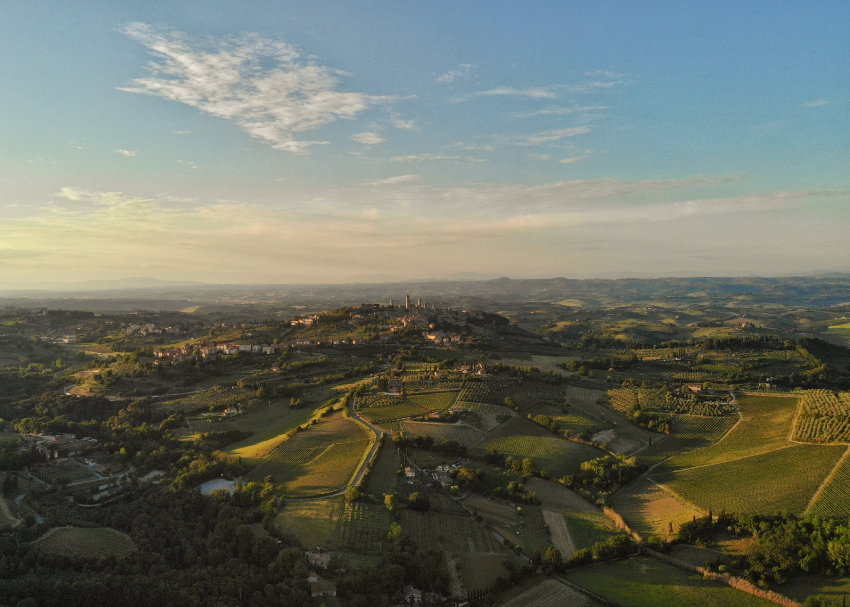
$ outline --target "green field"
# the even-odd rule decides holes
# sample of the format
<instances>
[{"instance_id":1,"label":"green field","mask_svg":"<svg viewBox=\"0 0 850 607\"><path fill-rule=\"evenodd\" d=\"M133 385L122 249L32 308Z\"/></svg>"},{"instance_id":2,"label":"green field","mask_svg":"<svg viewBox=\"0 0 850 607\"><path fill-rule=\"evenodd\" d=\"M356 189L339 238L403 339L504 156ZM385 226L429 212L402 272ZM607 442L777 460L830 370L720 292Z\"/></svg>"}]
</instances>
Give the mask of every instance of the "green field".
<instances>
[{"instance_id":1,"label":"green field","mask_svg":"<svg viewBox=\"0 0 850 607\"><path fill-rule=\"evenodd\" d=\"M850 519L850 481L850 449L848 449L840 463L834 470L831 476L826 482L821 492L810 506L808 514L844 519Z\"/></svg>"},{"instance_id":2,"label":"green field","mask_svg":"<svg viewBox=\"0 0 850 607\"><path fill-rule=\"evenodd\" d=\"M434 422L423 422L403 421L398 423L400 428L408 435L424 435L431 436L437 440L444 438L455 441L470 448L482 440L484 434L478 430L470 426L465 425Z\"/></svg>"},{"instance_id":3,"label":"green field","mask_svg":"<svg viewBox=\"0 0 850 607\"><path fill-rule=\"evenodd\" d=\"M334 542L338 549L345 549L360 553L373 554L388 549L392 542L387 537L392 518L390 512L381 504L373 504L362 501L345 503L341 514L334 530Z\"/></svg>"},{"instance_id":4,"label":"green field","mask_svg":"<svg viewBox=\"0 0 850 607\"><path fill-rule=\"evenodd\" d=\"M397 472L401 465L401 457L397 449L391 444L385 443L375 460L365 488L365 492L381 497L384 495L395 491L399 477Z\"/></svg>"},{"instance_id":5,"label":"green field","mask_svg":"<svg viewBox=\"0 0 850 607\"><path fill-rule=\"evenodd\" d=\"M91 558L110 557L124 557L138 550L131 538L125 534L110 528L88 528L62 527L50 531L32 544L35 548L46 553L62 556Z\"/></svg>"},{"instance_id":6,"label":"green field","mask_svg":"<svg viewBox=\"0 0 850 607\"><path fill-rule=\"evenodd\" d=\"M357 399L356 407L363 416L374 422L426 415L433 411L445 411L451 408L457 399L458 392L434 392L400 396L380 395L382 396L361 397Z\"/></svg>"},{"instance_id":7,"label":"green field","mask_svg":"<svg viewBox=\"0 0 850 607\"><path fill-rule=\"evenodd\" d=\"M500 454L517 458L532 458L538 469L547 468L550 477L559 478L565 475L578 473L582 462L598 457L604 454L601 450L584 444L573 442L557 436L526 419L513 417L510 421L501 426L475 447L477 451L484 452L489 449L496 449Z\"/></svg>"},{"instance_id":8,"label":"green field","mask_svg":"<svg viewBox=\"0 0 850 607\"><path fill-rule=\"evenodd\" d=\"M689 415L678 415L673 418L672 424L672 434L641 451L639 457L648 464L653 464L674 456L711 445L722 438L735 424L738 420L737 416L711 417L705 417Z\"/></svg>"},{"instance_id":9,"label":"green field","mask_svg":"<svg viewBox=\"0 0 850 607\"><path fill-rule=\"evenodd\" d=\"M568 580L611 601L632 607L770 607L774 603L750 595L713 581L704 579L701 575L689 572L648 557L634 557L627 560L574 570L564 575Z\"/></svg>"},{"instance_id":10,"label":"green field","mask_svg":"<svg viewBox=\"0 0 850 607\"><path fill-rule=\"evenodd\" d=\"M830 472L845 450L843 446L833 447L805 445L795 445L790 447L732 461L657 475L654 478L680 495L705 509L712 508L717 512L722 508L735 512L768 514L785 509L793 513L802 513L822 481Z\"/></svg>"},{"instance_id":11,"label":"green field","mask_svg":"<svg viewBox=\"0 0 850 607\"><path fill-rule=\"evenodd\" d=\"M320 545L327 546L333 543L335 528L343 510L344 502L344 497L340 496L335 498L305 502L288 502L275 519L275 526L283 532L296 538L306 547L314 547Z\"/></svg>"},{"instance_id":12,"label":"green field","mask_svg":"<svg viewBox=\"0 0 850 607\"><path fill-rule=\"evenodd\" d=\"M341 488L349 482L372 440L371 434L358 423L345 417L340 412L319 421L316 425L297 433L250 472L247 480L260 481L270 474L279 483L284 485L286 494L290 496L310 496L329 492Z\"/></svg>"},{"instance_id":13,"label":"green field","mask_svg":"<svg viewBox=\"0 0 850 607\"><path fill-rule=\"evenodd\" d=\"M796 410L797 398L783 397L755 396L747 395L739 398L738 403L742 416L741 422L721 441L712 446L675 457L668 463L672 466L682 468L727 462L742 458L762 454L789 446L788 439Z\"/></svg>"}]
</instances>

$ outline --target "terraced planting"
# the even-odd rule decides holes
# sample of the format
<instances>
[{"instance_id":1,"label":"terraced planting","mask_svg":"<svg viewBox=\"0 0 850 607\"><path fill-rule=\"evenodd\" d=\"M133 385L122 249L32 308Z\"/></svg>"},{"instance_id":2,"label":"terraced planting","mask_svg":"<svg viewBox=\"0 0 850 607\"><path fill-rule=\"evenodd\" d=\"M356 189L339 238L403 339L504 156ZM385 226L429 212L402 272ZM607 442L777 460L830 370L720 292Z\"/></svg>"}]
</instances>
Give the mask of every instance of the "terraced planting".
<instances>
[{"instance_id":1,"label":"terraced planting","mask_svg":"<svg viewBox=\"0 0 850 607\"><path fill-rule=\"evenodd\" d=\"M501 455L517 458L532 458L538 469L547 468L550 477L559 478L568 474L578 474L581 463L600 456L603 452L587 445L570 441L552 434L530 421L520 418L514 418L494 431L483 441L474 448L483 453L490 449L496 449Z\"/></svg>"},{"instance_id":2,"label":"terraced planting","mask_svg":"<svg viewBox=\"0 0 850 607\"><path fill-rule=\"evenodd\" d=\"M137 551L136 545L129 536L114 529L108 528L91 528L61 527L49 531L39 539L33 542L33 547L46 553L60 556L89 558L112 557L123 557Z\"/></svg>"},{"instance_id":3,"label":"terraced planting","mask_svg":"<svg viewBox=\"0 0 850 607\"><path fill-rule=\"evenodd\" d=\"M800 400L800 410L794 430L794 439L803 442L822 443L845 442L850 441L850 393L845 392L837 394L827 390L809 390Z\"/></svg>"},{"instance_id":4,"label":"terraced planting","mask_svg":"<svg viewBox=\"0 0 850 607\"><path fill-rule=\"evenodd\" d=\"M822 481L830 472L845 450L842 446L834 447L807 445L795 445L789 447L718 464L688 469L666 474L654 475L655 480L670 487L676 493L705 509L712 508L717 511L724 507L727 511L768 514L785 509L793 513L802 513Z\"/></svg>"},{"instance_id":5,"label":"terraced planting","mask_svg":"<svg viewBox=\"0 0 850 607\"><path fill-rule=\"evenodd\" d=\"M806 512L808 514L844 519L850 519L850 448L825 482L822 489Z\"/></svg>"}]
</instances>

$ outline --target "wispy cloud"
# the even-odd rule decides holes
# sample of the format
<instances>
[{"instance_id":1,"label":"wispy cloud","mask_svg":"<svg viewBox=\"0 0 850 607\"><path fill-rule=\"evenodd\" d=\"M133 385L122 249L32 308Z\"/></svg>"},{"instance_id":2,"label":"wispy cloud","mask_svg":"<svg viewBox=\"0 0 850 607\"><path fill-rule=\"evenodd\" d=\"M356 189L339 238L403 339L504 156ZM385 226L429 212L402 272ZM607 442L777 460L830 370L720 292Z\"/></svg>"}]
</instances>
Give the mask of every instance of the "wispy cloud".
<instances>
[{"instance_id":1,"label":"wispy cloud","mask_svg":"<svg viewBox=\"0 0 850 607\"><path fill-rule=\"evenodd\" d=\"M419 127L416 125L414 120L409 120L395 119L391 122L395 128L405 130L419 130Z\"/></svg>"},{"instance_id":2,"label":"wispy cloud","mask_svg":"<svg viewBox=\"0 0 850 607\"><path fill-rule=\"evenodd\" d=\"M418 155L411 155L391 157L389 160L394 162L411 161L436 160L446 160L459 159L459 156L438 155L430 154L422 154Z\"/></svg>"},{"instance_id":3,"label":"wispy cloud","mask_svg":"<svg viewBox=\"0 0 850 607\"><path fill-rule=\"evenodd\" d=\"M513 115L520 117L529 117L545 115L565 115L598 111L608 109L608 106L576 106L572 107L556 106L552 106L534 111L517 113Z\"/></svg>"},{"instance_id":4,"label":"wispy cloud","mask_svg":"<svg viewBox=\"0 0 850 607\"><path fill-rule=\"evenodd\" d=\"M136 155L136 151L130 151L121 149L119 149L115 151L117 153L128 157L132 157Z\"/></svg>"},{"instance_id":5,"label":"wispy cloud","mask_svg":"<svg viewBox=\"0 0 850 607\"><path fill-rule=\"evenodd\" d=\"M196 205L166 204L172 197L146 198L115 192L100 192L65 186L56 195L57 205L24 218L0 218L3 276L27 277L73 271L79 276L82 268L94 275L126 275L127 268L157 268L163 275L188 275L204 280L281 282L279 259L283 256L292 272L301 272L306 281L343 280L353 270L403 265L421 271L438 264L456 268L459 260L475 255L492 261L494 269L511 264L527 266L538 250L540 263L553 257L569 259L569 251L545 246L544 234L564 236L568 242L588 233L577 228L603 225L609 247L620 256L625 249L620 238L635 233L634 224L657 224L652 229L671 236L671 240L662 239L665 255L705 254L704 241L689 247L672 236L682 233L683 222L696 218L750 214L760 222L776 216L769 211L798 208L823 198L849 198L848 191L781 191L722 198L683 198L674 202L648 202L647 197L631 200L629 194L730 183L738 177L693 176L680 179L625 182L611 179L558 182L531 186L519 184L442 188L417 185L409 174L374 181L380 188L359 187L335 191L324 200L268 206L227 202ZM838 240L822 256L840 254L844 240ZM782 251L779 244L763 241L766 255ZM228 241L228 247L209 247L210 241ZM740 249L725 255L733 263ZM320 236L324 246L314 247ZM276 256L266 254L273 246ZM37 259L26 253L38 251Z\"/></svg>"},{"instance_id":6,"label":"wispy cloud","mask_svg":"<svg viewBox=\"0 0 850 607\"><path fill-rule=\"evenodd\" d=\"M805 103L804 106L809 107L822 107L830 104L830 102L824 99L820 99L811 101Z\"/></svg>"},{"instance_id":7,"label":"wispy cloud","mask_svg":"<svg viewBox=\"0 0 850 607\"><path fill-rule=\"evenodd\" d=\"M476 151L494 151L495 149L493 145L487 144L470 144L462 142L457 142L449 147L454 147L465 150Z\"/></svg>"},{"instance_id":8,"label":"wispy cloud","mask_svg":"<svg viewBox=\"0 0 850 607\"><path fill-rule=\"evenodd\" d=\"M303 60L295 46L283 42L266 39L255 34L209 42L203 44L180 32L155 28L143 23L130 23L122 29L126 35L146 46L157 59L147 65L150 76L133 80L133 86L119 88L124 91L151 95L183 103L215 116L233 121L251 136L263 140L277 149L293 152L305 152L310 145L329 143L324 141L307 141L296 139L295 133L312 130L339 119L352 119L372 106L396 99L339 90L338 71Z\"/></svg>"},{"instance_id":9,"label":"wispy cloud","mask_svg":"<svg viewBox=\"0 0 850 607\"><path fill-rule=\"evenodd\" d=\"M584 156L579 156L577 157L573 157L561 159L559 162L562 164L571 164L576 163L581 161L586 157Z\"/></svg>"},{"instance_id":10,"label":"wispy cloud","mask_svg":"<svg viewBox=\"0 0 850 607\"><path fill-rule=\"evenodd\" d=\"M499 138L503 141L515 145L528 146L557 141L566 138L589 133L592 129L586 126L580 126L544 131L528 135L510 136L506 136Z\"/></svg>"},{"instance_id":11,"label":"wispy cloud","mask_svg":"<svg viewBox=\"0 0 850 607\"><path fill-rule=\"evenodd\" d=\"M374 145L387 141L381 137L377 134L373 132L365 132L352 135L351 139L360 143L368 145Z\"/></svg>"},{"instance_id":12,"label":"wispy cloud","mask_svg":"<svg viewBox=\"0 0 850 607\"><path fill-rule=\"evenodd\" d=\"M421 176L417 174L408 174L406 175L396 176L387 178L374 180L366 183L369 185L388 185L413 182L419 180Z\"/></svg>"},{"instance_id":13,"label":"wispy cloud","mask_svg":"<svg viewBox=\"0 0 850 607\"><path fill-rule=\"evenodd\" d=\"M469 64L459 64L456 69L452 69L443 74L439 75L435 78L435 81L441 84L451 84L460 80L464 80L468 78L472 70L476 68L476 66Z\"/></svg>"},{"instance_id":14,"label":"wispy cloud","mask_svg":"<svg viewBox=\"0 0 850 607\"><path fill-rule=\"evenodd\" d=\"M521 89L509 87L500 87L498 88L476 92L452 100L458 103L481 97L498 96L512 96L525 97L537 99L548 98L555 98L559 96L552 87L534 87L525 89Z\"/></svg>"},{"instance_id":15,"label":"wispy cloud","mask_svg":"<svg viewBox=\"0 0 850 607\"><path fill-rule=\"evenodd\" d=\"M189 130L177 130L179 131L174 131L173 134L180 135L187 135L191 133L191 131Z\"/></svg>"}]
</instances>

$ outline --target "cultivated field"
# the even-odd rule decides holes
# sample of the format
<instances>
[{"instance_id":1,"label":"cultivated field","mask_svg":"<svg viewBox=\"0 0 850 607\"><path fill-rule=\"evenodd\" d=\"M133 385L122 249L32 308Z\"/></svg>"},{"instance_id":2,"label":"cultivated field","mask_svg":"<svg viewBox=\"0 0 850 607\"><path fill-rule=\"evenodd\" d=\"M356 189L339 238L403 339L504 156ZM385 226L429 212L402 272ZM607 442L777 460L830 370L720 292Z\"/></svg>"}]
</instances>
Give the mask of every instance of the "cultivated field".
<instances>
[{"instance_id":1,"label":"cultivated field","mask_svg":"<svg viewBox=\"0 0 850 607\"><path fill-rule=\"evenodd\" d=\"M330 499L305 502L288 502L275 519L275 524L283 533L295 536L305 547L328 546L333 544L336 526L344 507L344 496Z\"/></svg>"},{"instance_id":2,"label":"cultivated field","mask_svg":"<svg viewBox=\"0 0 850 607\"><path fill-rule=\"evenodd\" d=\"M436 440L443 438L455 441L465 446L470 447L481 441L484 436L483 432L464 423L456 424L433 422L400 421L398 426L408 435L427 435L432 437Z\"/></svg>"},{"instance_id":3,"label":"cultivated field","mask_svg":"<svg viewBox=\"0 0 850 607\"><path fill-rule=\"evenodd\" d=\"M545 522L549 529L553 545L560 551L563 558L568 558L574 552L576 548L569 531L565 518L563 514L544 509L542 512Z\"/></svg>"},{"instance_id":4,"label":"cultivated field","mask_svg":"<svg viewBox=\"0 0 850 607\"><path fill-rule=\"evenodd\" d=\"M711 417L706 417L687 415L676 415L672 421L672 434L660 441L654 441L652 445L640 452L639 456L645 463L652 464L657 463L674 456L709 446L722 438L735 424L738 420L737 416Z\"/></svg>"},{"instance_id":5,"label":"cultivated field","mask_svg":"<svg viewBox=\"0 0 850 607\"><path fill-rule=\"evenodd\" d=\"M604 515L602 511L559 483L535 478L529 479L526 485L526 490L536 492L544 510L563 514L566 519L566 524L575 549L591 547L594 543L605 540L616 531L610 519ZM565 559L571 554L563 554Z\"/></svg>"},{"instance_id":6,"label":"cultivated field","mask_svg":"<svg viewBox=\"0 0 850 607\"><path fill-rule=\"evenodd\" d=\"M699 467L653 476L658 482L667 485L676 493L705 509L712 508L717 511L724 507L727 511L767 514L784 509L794 513L802 513L822 481L831 471L845 450L843 446L794 445L789 447L718 464Z\"/></svg>"},{"instance_id":7,"label":"cultivated field","mask_svg":"<svg viewBox=\"0 0 850 607\"><path fill-rule=\"evenodd\" d=\"M420 548L439 550L456 553L508 553L509 551L496 537L473 520L468 513L443 494L430 494L432 508L429 512L421 513L405 509L398 511L398 518L404 534L412 538Z\"/></svg>"},{"instance_id":8,"label":"cultivated field","mask_svg":"<svg viewBox=\"0 0 850 607\"><path fill-rule=\"evenodd\" d=\"M727 462L750 456L766 453L789 446L788 440L797 404L797 399L788 397L748 396L739 397L738 402L742 416L740 423L720 442L712 446L678 456L669 463L673 466L682 468Z\"/></svg>"},{"instance_id":9,"label":"cultivated field","mask_svg":"<svg viewBox=\"0 0 850 607\"><path fill-rule=\"evenodd\" d=\"M509 573L505 566L506 562L517 565L509 555L503 554L486 554L472 553L460 555L457 562L461 565L461 573L464 589L468 591L486 590L492 587L499 577L507 578Z\"/></svg>"},{"instance_id":10,"label":"cultivated field","mask_svg":"<svg viewBox=\"0 0 850 607\"><path fill-rule=\"evenodd\" d=\"M588 607L596 604L584 595L555 580L546 580L533 588L505 603L502 607Z\"/></svg>"},{"instance_id":11,"label":"cultivated field","mask_svg":"<svg viewBox=\"0 0 850 607\"><path fill-rule=\"evenodd\" d=\"M611 507L622 516L631 529L646 539L652 536L658 536L664 538L668 536L671 522L673 525L674 533L678 531L680 524L691 521L694 515L704 515L705 511L696 509L647 478L642 478L615 494L611 502Z\"/></svg>"},{"instance_id":12,"label":"cultivated field","mask_svg":"<svg viewBox=\"0 0 850 607\"><path fill-rule=\"evenodd\" d=\"M511 503L499 502L492 500L473 494L466 498L463 502L465 506L484 518L501 525L516 525L518 520L517 513L517 507Z\"/></svg>"},{"instance_id":13,"label":"cultivated field","mask_svg":"<svg viewBox=\"0 0 850 607\"><path fill-rule=\"evenodd\" d=\"M850 449L848 449L841 461L833 471L831 475L826 481L821 491L805 513L842 519L850 519Z\"/></svg>"},{"instance_id":14,"label":"cultivated field","mask_svg":"<svg viewBox=\"0 0 850 607\"><path fill-rule=\"evenodd\" d=\"M422 416L433 411L445 411L453 406L458 396L458 392L433 392L403 396L394 396L386 395L366 397L358 397L356 406L363 416L374 422L378 422L416 416Z\"/></svg>"},{"instance_id":15,"label":"cultivated field","mask_svg":"<svg viewBox=\"0 0 850 607\"><path fill-rule=\"evenodd\" d=\"M344 508L337 522L334 532L334 542L337 547L364 554L374 554L388 548L391 542L387 536L391 521L391 514L384 506L359 501L344 503ZM407 531L402 523L403 531Z\"/></svg>"},{"instance_id":16,"label":"cultivated field","mask_svg":"<svg viewBox=\"0 0 850 607\"><path fill-rule=\"evenodd\" d=\"M401 456L395 447L387 441L381 449L375 460L366 485L365 492L381 497L386 494L395 492L399 477L397 472L401 465Z\"/></svg>"},{"instance_id":17,"label":"cultivated field","mask_svg":"<svg viewBox=\"0 0 850 607\"><path fill-rule=\"evenodd\" d=\"M514 418L495 430L483 441L476 446L476 450L483 451L493 448L503 455L518 458L532 458L539 469L546 468L550 477L559 478L565 475L578 473L582 462L598 457L603 454L600 450L580 443L573 442L557 436L528 420L520 418Z\"/></svg>"},{"instance_id":18,"label":"cultivated field","mask_svg":"<svg viewBox=\"0 0 850 607\"><path fill-rule=\"evenodd\" d=\"M850 441L850 393L846 392L836 394L827 390L809 390L800 400L800 409L794 430L794 439L803 442L822 443L845 442Z\"/></svg>"},{"instance_id":19,"label":"cultivated field","mask_svg":"<svg viewBox=\"0 0 850 607\"><path fill-rule=\"evenodd\" d=\"M50 530L40 538L34 541L32 545L39 550L47 553L61 556L90 558L111 557L124 557L138 550L131 538L125 534L110 528L88 528L63 527Z\"/></svg>"},{"instance_id":20,"label":"cultivated field","mask_svg":"<svg viewBox=\"0 0 850 607\"><path fill-rule=\"evenodd\" d=\"M491 431L515 417L515 415L511 410L504 406L470 402L458 400L455 405L455 410L459 411L463 422L468 425L482 432L487 432Z\"/></svg>"},{"instance_id":21,"label":"cultivated field","mask_svg":"<svg viewBox=\"0 0 850 607\"><path fill-rule=\"evenodd\" d=\"M260 481L269 475L274 476L278 483L284 484L287 496L310 496L329 492L340 488L349 482L371 442L368 432L360 425L338 413L321 420L318 424L296 434L249 473L248 480Z\"/></svg>"},{"instance_id":22,"label":"cultivated field","mask_svg":"<svg viewBox=\"0 0 850 607\"><path fill-rule=\"evenodd\" d=\"M627 560L608 563L599 566L577 569L566 574L567 579L609 600L631 607L771 607L773 603L710 580L706 580L701 576L648 557L634 557Z\"/></svg>"}]
</instances>

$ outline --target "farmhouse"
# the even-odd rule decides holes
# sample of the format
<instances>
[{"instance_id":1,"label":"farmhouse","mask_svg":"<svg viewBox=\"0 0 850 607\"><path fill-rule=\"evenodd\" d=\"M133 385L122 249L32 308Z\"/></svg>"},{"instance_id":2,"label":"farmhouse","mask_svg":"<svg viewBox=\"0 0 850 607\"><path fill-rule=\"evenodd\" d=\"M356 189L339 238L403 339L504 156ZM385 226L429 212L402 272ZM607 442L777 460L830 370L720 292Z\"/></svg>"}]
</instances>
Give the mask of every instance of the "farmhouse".
<instances>
[{"instance_id":1,"label":"farmhouse","mask_svg":"<svg viewBox=\"0 0 850 607\"><path fill-rule=\"evenodd\" d=\"M320 567L323 569L327 569L330 563L332 557L331 553L323 553L315 551L309 551L305 553L307 559L310 564L316 567Z\"/></svg>"},{"instance_id":2,"label":"farmhouse","mask_svg":"<svg viewBox=\"0 0 850 607\"><path fill-rule=\"evenodd\" d=\"M49 457L55 458L72 456L81 453L86 449L97 445L97 440L89 438L82 439L78 439L73 435L58 435L49 440L40 442L36 446L37 450Z\"/></svg>"},{"instance_id":3,"label":"farmhouse","mask_svg":"<svg viewBox=\"0 0 850 607\"><path fill-rule=\"evenodd\" d=\"M415 478L416 475L414 470L412 469L414 468L407 466L404 470L406 479L407 478Z\"/></svg>"},{"instance_id":4,"label":"farmhouse","mask_svg":"<svg viewBox=\"0 0 850 607\"><path fill-rule=\"evenodd\" d=\"M334 582L324 580L314 572L311 572L307 580L309 582L311 591L311 597L336 596L336 586Z\"/></svg>"}]
</instances>

